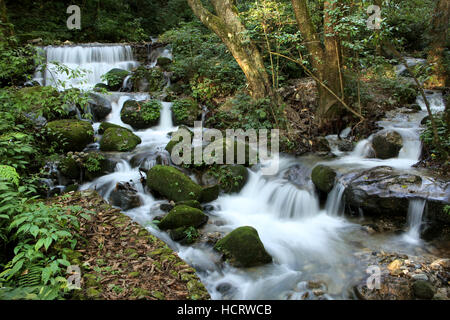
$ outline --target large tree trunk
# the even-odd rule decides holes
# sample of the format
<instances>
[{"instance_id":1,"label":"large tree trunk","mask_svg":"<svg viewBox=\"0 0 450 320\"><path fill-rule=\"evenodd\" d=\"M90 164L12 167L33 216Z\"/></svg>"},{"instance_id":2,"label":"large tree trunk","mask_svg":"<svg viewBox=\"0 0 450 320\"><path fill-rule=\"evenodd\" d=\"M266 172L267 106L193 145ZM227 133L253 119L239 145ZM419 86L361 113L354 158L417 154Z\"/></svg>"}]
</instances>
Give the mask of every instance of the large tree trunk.
<instances>
[{"instance_id":1,"label":"large tree trunk","mask_svg":"<svg viewBox=\"0 0 450 320\"><path fill-rule=\"evenodd\" d=\"M246 29L241 22L237 11L234 5L235 0L210 0L217 14L210 13L202 4L201 0L187 0L194 13L207 27L218 35L228 48L246 76L251 96L256 99L267 97L273 97L272 85L266 72L262 57L257 47L245 34Z\"/></svg>"},{"instance_id":2,"label":"large tree trunk","mask_svg":"<svg viewBox=\"0 0 450 320\"><path fill-rule=\"evenodd\" d=\"M428 54L428 61L432 67L432 77L426 84L427 86L434 87L441 87L450 86L448 77L444 63L444 49L447 43L450 10L449 5L449 0L439 0L436 6L432 21L433 36L430 50Z\"/></svg>"},{"instance_id":3,"label":"large tree trunk","mask_svg":"<svg viewBox=\"0 0 450 320\"><path fill-rule=\"evenodd\" d=\"M326 36L334 33L331 26L328 11L332 9L336 6L336 2L332 1L324 1L324 30L325 36L322 44L322 42L316 28L312 22L306 0L291 0L299 29L304 39L308 51L311 56L312 72L321 81L317 83L319 95L319 106L316 115L320 123L325 123L336 118L342 111L341 105L336 97L342 98L342 92L343 85L340 70L339 39L334 36Z\"/></svg>"}]
</instances>

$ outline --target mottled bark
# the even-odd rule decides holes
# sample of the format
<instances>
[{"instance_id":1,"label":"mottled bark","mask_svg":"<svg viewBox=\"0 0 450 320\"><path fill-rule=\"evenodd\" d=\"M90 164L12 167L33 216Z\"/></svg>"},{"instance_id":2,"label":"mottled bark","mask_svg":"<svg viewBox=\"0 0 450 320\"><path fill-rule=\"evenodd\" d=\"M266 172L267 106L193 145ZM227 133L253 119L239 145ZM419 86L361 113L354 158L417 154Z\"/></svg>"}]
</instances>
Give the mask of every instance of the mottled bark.
<instances>
[{"instance_id":1,"label":"mottled bark","mask_svg":"<svg viewBox=\"0 0 450 320\"><path fill-rule=\"evenodd\" d=\"M432 78L425 84L430 87L445 87L450 85L444 62L444 52L448 39L449 17L450 13L449 0L438 0L431 23L432 27L432 40L429 53L428 54L428 61L432 67Z\"/></svg>"},{"instance_id":2,"label":"mottled bark","mask_svg":"<svg viewBox=\"0 0 450 320\"><path fill-rule=\"evenodd\" d=\"M311 19L306 0L292 0L292 3L298 26L305 42L306 47L311 57L311 63L314 70L312 70L314 74L320 81L318 84L319 98L319 106L316 113L319 122L324 123L334 119L340 114L342 110L341 105L334 95L330 93L330 89L338 96L342 98L342 88L344 84L340 73L339 46L340 41L334 34L330 18L328 11L332 9L336 6L336 2L328 1L324 1L324 36L323 43ZM327 90L324 85L328 86Z\"/></svg>"},{"instance_id":3,"label":"mottled bark","mask_svg":"<svg viewBox=\"0 0 450 320\"><path fill-rule=\"evenodd\" d=\"M216 15L212 13L203 6L201 0L187 0L194 13L202 22L206 26L211 30L218 35L228 48L246 76L251 96L256 99L273 96L272 86L265 68L261 54L255 44L245 35L246 30L241 22L233 0L210 0L215 10Z\"/></svg>"}]
</instances>

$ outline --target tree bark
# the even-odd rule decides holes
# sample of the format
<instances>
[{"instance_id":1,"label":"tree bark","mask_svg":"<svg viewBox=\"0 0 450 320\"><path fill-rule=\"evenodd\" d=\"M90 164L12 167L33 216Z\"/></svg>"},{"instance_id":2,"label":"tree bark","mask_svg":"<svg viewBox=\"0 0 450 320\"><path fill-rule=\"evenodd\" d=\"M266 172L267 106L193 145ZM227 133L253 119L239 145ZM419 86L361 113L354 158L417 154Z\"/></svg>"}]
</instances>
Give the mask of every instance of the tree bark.
<instances>
[{"instance_id":1,"label":"tree bark","mask_svg":"<svg viewBox=\"0 0 450 320\"><path fill-rule=\"evenodd\" d=\"M317 83L319 95L319 106L316 113L319 123L325 123L338 117L342 110L339 102L324 85L325 85L338 96L343 98L341 89L344 85L340 70L339 45L340 41L335 35L331 25L331 18L328 11L335 8L337 2L331 1L324 1L324 38L322 42L316 28L312 22L306 0L292 0L292 4L299 29L305 41L306 47L311 57L311 62L314 74L320 81Z\"/></svg>"},{"instance_id":2,"label":"tree bark","mask_svg":"<svg viewBox=\"0 0 450 320\"><path fill-rule=\"evenodd\" d=\"M432 67L432 78L425 84L430 87L445 87L450 85L444 62L444 52L447 42L450 10L449 5L449 0L439 0L436 6L431 25L432 25L433 35L429 53L428 54L428 61Z\"/></svg>"},{"instance_id":3,"label":"tree bark","mask_svg":"<svg viewBox=\"0 0 450 320\"><path fill-rule=\"evenodd\" d=\"M215 10L216 14L212 13L205 8L200 0L187 0L194 13L202 22L206 26L211 30L218 35L228 48L244 73L248 83L250 94L254 99L258 99L268 97L273 97L273 89L264 65L263 59L257 47L245 34L246 30L239 18L237 10L234 5L235 0L210 0Z\"/></svg>"},{"instance_id":4,"label":"tree bark","mask_svg":"<svg viewBox=\"0 0 450 320\"><path fill-rule=\"evenodd\" d=\"M5 0L0 0L0 35L1 39L0 40L5 40L4 38L10 37L14 34L12 29L9 25L9 21L7 13L6 3Z\"/></svg>"}]
</instances>

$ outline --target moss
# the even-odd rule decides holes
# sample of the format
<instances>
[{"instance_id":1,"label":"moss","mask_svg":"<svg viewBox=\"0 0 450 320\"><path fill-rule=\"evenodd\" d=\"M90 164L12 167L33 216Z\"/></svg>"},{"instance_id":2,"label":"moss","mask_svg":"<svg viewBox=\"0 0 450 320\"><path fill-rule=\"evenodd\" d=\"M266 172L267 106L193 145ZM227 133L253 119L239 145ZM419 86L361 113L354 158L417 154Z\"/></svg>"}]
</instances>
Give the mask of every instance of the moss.
<instances>
[{"instance_id":1,"label":"moss","mask_svg":"<svg viewBox=\"0 0 450 320\"><path fill-rule=\"evenodd\" d=\"M208 218L201 210L184 205L180 205L182 206L177 206L168 213L159 224L158 226L161 230L176 229L182 227L199 227L207 222Z\"/></svg>"},{"instance_id":2,"label":"moss","mask_svg":"<svg viewBox=\"0 0 450 320\"><path fill-rule=\"evenodd\" d=\"M143 299L150 296L150 291L142 288L135 288L134 287L132 296L135 298L139 299Z\"/></svg>"},{"instance_id":3,"label":"moss","mask_svg":"<svg viewBox=\"0 0 450 320\"><path fill-rule=\"evenodd\" d=\"M272 260L271 256L267 253L262 243L256 230L252 227L247 226L245 227L239 227L217 242L213 248L224 254L224 256L229 262L237 267L250 267L270 263Z\"/></svg>"},{"instance_id":4,"label":"moss","mask_svg":"<svg viewBox=\"0 0 450 320\"><path fill-rule=\"evenodd\" d=\"M94 142L94 131L91 124L84 121L74 120L68 119L70 120L59 120L51 122L46 125L49 130L49 139L60 143L62 142L65 144L62 146L65 151L81 151L90 143Z\"/></svg>"},{"instance_id":5,"label":"moss","mask_svg":"<svg viewBox=\"0 0 450 320\"><path fill-rule=\"evenodd\" d=\"M80 179L81 169L79 165L75 159L71 156L66 156L60 163L59 168L62 175L68 178L73 179Z\"/></svg>"},{"instance_id":6,"label":"moss","mask_svg":"<svg viewBox=\"0 0 450 320\"><path fill-rule=\"evenodd\" d=\"M215 200L219 197L220 190L220 186L217 184L218 185L204 186L203 188L201 196L201 202L204 203L211 202Z\"/></svg>"},{"instance_id":7,"label":"moss","mask_svg":"<svg viewBox=\"0 0 450 320\"><path fill-rule=\"evenodd\" d=\"M142 142L140 138L128 130L119 128L108 128L105 132L100 143L100 149L103 151L110 151L127 152L133 150L136 146Z\"/></svg>"},{"instance_id":8,"label":"moss","mask_svg":"<svg viewBox=\"0 0 450 320\"><path fill-rule=\"evenodd\" d=\"M133 84L136 89L140 81L144 79L148 82L148 91L151 93L160 91L164 88L165 82L164 75L162 71L155 68L148 69L142 66L137 68L132 77Z\"/></svg>"},{"instance_id":9,"label":"moss","mask_svg":"<svg viewBox=\"0 0 450 320\"><path fill-rule=\"evenodd\" d=\"M151 295L155 298L159 300L165 300L165 295L159 291L155 291L157 290L153 291L152 291Z\"/></svg>"},{"instance_id":10,"label":"moss","mask_svg":"<svg viewBox=\"0 0 450 320\"><path fill-rule=\"evenodd\" d=\"M212 163L215 159L215 163L227 163L227 155L233 153L233 163L241 165L249 166L257 163L258 159L258 155L256 151L250 153L250 145L241 141L237 141L236 139L227 138L223 138L212 142L207 146L210 151L213 151L211 155L207 154L211 159ZM244 156L242 160L237 156L242 154L242 150L244 150ZM221 152L222 156L222 159L218 159ZM215 150L221 150L219 151L216 155Z\"/></svg>"},{"instance_id":11,"label":"moss","mask_svg":"<svg viewBox=\"0 0 450 320\"><path fill-rule=\"evenodd\" d=\"M112 123L106 122L102 122L98 130L99 135L100 134L104 134L105 131L110 128L120 128L128 130L128 129Z\"/></svg>"},{"instance_id":12,"label":"moss","mask_svg":"<svg viewBox=\"0 0 450 320\"><path fill-rule=\"evenodd\" d=\"M318 189L323 192L328 193L331 191L334 186L336 174L334 170L327 166L321 165L317 165L313 170L311 176L313 182Z\"/></svg>"},{"instance_id":13,"label":"moss","mask_svg":"<svg viewBox=\"0 0 450 320\"><path fill-rule=\"evenodd\" d=\"M194 126L194 122L198 119L201 114L201 110L198 104L195 100L191 99L180 99L174 101L172 107L173 119L174 125L186 125L192 127Z\"/></svg>"},{"instance_id":14,"label":"moss","mask_svg":"<svg viewBox=\"0 0 450 320\"><path fill-rule=\"evenodd\" d=\"M157 165L153 167L148 171L147 178L147 184L150 189L164 196L170 200L178 201L193 200L199 200L201 195L202 189L199 185L194 182L187 176L175 168L168 166Z\"/></svg>"},{"instance_id":15,"label":"moss","mask_svg":"<svg viewBox=\"0 0 450 320\"><path fill-rule=\"evenodd\" d=\"M189 294L189 299L194 300L201 300L208 299L209 295L206 291L204 287L198 280L193 279L187 282L187 287Z\"/></svg>"},{"instance_id":16,"label":"moss","mask_svg":"<svg viewBox=\"0 0 450 320\"><path fill-rule=\"evenodd\" d=\"M121 69L116 68L111 70L101 77L107 81L107 84L108 90L113 91L118 91L122 87L124 79L130 74L128 71Z\"/></svg>"},{"instance_id":17,"label":"moss","mask_svg":"<svg viewBox=\"0 0 450 320\"><path fill-rule=\"evenodd\" d=\"M247 168L241 165L226 165L219 167L214 167L205 173L208 180L218 182L220 190L226 193L239 193L246 184L248 180L249 174ZM205 194L205 198L210 191L212 193L216 191L206 189Z\"/></svg>"},{"instance_id":18,"label":"moss","mask_svg":"<svg viewBox=\"0 0 450 320\"><path fill-rule=\"evenodd\" d=\"M201 209L201 205L199 201L193 200L187 200L185 201L180 201L176 203L176 207L177 206L183 205L198 209Z\"/></svg>"},{"instance_id":19,"label":"moss","mask_svg":"<svg viewBox=\"0 0 450 320\"><path fill-rule=\"evenodd\" d=\"M140 276L140 272L134 271L136 272L132 272L127 275L132 278L138 277Z\"/></svg>"},{"instance_id":20,"label":"moss","mask_svg":"<svg viewBox=\"0 0 450 320\"><path fill-rule=\"evenodd\" d=\"M121 111L121 118L123 122L130 125L134 128L139 129L146 129L153 126L158 125L160 116L160 111L162 106L160 102L156 100L143 101L139 102L134 100L129 100L125 102L123 107Z\"/></svg>"}]
</instances>

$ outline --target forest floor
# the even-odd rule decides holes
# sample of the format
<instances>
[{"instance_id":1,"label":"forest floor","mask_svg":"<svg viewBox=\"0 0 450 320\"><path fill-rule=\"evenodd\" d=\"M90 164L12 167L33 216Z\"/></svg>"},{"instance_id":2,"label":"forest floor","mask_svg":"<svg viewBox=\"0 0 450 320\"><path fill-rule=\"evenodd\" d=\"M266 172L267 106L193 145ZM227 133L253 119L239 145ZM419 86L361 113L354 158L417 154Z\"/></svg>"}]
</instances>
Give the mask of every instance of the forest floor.
<instances>
[{"instance_id":1,"label":"forest floor","mask_svg":"<svg viewBox=\"0 0 450 320\"><path fill-rule=\"evenodd\" d=\"M145 299L156 300L198 300L209 299L209 295L192 268L179 258L177 254L163 242L152 235L148 231L115 208L111 207L96 191L88 190L80 192L71 192L63 196L50 199L49 203L65 206L77 205L92 213L90 221L85 220L81 223L79 233L82 238L78 243L71 258L71 262L79 265L82 271L81 290L77 290L73 296L74 299L127 300Z\"/></svg>"}]
</instances>

